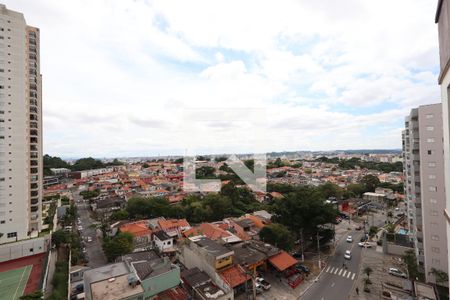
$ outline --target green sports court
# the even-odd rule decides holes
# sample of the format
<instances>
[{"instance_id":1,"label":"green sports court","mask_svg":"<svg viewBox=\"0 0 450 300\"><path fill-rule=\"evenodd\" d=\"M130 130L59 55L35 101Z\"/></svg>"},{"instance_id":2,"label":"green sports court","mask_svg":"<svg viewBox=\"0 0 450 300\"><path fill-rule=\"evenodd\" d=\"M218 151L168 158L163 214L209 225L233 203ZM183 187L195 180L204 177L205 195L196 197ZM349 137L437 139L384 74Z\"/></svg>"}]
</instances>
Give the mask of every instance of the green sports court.
<instances>
[{"instance_id":1,"label":"green sports court","mask_svg":"<svg viewBox=\"0 0 450 300\"><path fill-rule=\"evenodd\" d=\"M21 268L13 269L14 270L5 271L0 273L0 300L14 300L19 299L19 297L23 295L29 277L33 266L32 265L28 265Z\"/></svg>"}]
</instances>

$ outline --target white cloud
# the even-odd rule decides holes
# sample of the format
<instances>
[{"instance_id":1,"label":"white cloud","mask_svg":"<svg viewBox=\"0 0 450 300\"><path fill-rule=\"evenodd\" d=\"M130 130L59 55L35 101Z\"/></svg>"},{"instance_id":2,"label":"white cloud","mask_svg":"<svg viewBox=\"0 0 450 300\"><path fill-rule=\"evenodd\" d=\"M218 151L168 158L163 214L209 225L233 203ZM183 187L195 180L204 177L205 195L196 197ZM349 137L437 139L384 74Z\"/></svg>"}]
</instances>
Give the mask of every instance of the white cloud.
<instances>
[{"instance_id":1,"label":"white cloud","mask_svg":"<svg viewBox=\"0 0 450 300\"><path fill-rule=\"evenodd\" d=\"M413 106L440 101L436 71L438 62L437 29L433 21L435 3L426 0L334 1L212 1L206 0L184 1L161 0L143 1L109 1L5 0L6 7L24 12L28 23L41 28L41 70L43 74L45 151L55 155L74 156L88 155L103 156L182 153L184 126L197 119L183 115L190 108L264 108L268 114L265 138L267 151L305 149L384 148L401 147L400 134L403 118ZM220 120L206 124L199 147L202 151L241 152L251 148L242 129ZM216 137L225 132L222 144ZM233 137L241 142L232 144Z\"/></svg>"}]
</instances>

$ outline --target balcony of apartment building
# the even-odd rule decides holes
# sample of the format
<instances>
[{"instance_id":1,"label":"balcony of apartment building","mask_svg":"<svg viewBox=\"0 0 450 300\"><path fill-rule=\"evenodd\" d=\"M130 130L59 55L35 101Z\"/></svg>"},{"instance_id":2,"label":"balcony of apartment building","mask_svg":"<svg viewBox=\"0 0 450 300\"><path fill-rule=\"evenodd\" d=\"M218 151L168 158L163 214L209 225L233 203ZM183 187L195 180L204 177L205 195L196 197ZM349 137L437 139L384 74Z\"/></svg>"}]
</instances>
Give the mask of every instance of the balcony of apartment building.
<instances>
[{"instance_id":1,"label":"balcony of apartment building","mask_svg":"<svg viewBox=\"0 0 450 300\"><path fill-rule=\"evenodd\" d=\"M38 151L38 147L35 145L30 145L30 151Z\"/></svg>"},{"instance_id":2,"label":"balcony of apartment building","mask_svg":"<svg viewBox=\"0 0 450 300\"><path fill-rule=\"evenodd\" d=\"M37 84L35 83L30 83L29 87L30 91L32 91L36 92L37 90Z\"/></svg>"},{"instance_id":3,"label":"balcony of apartment building","mask_svg":"<svg viewBox=\"0 0 450 300\"><path fill-rule=\"evenodd\" d=\"M33 212L37 212L39 209L39 205L32 205L30 209L32 213Z\"/></svg>"},{"instance_id":4,"label":"balcony of apartment building","mask_svg":"<svg viewBox=\"0 0 450 300\"><path fill-rule=\"evenodd\" d=\"M36 129L31 129L30 132L30 136L38 136L38 130Z\"/></svg>"},{"instance_id":5,"label":"balcony of apartment building","mask_svg":"<svg viewBox=\"0 0 450 300\"><path fill-rule=\"evenodd\" d=\"M31 154L30 152L30 157L31 159L36 158L38 158L38 153L34 152L32 152Z\"/></svg>"},{"instance_id":6,"label":"balcony of apartment building","mask_svg":"<svg viewBox=\"0 0 450 300\"><path fill-rule=\"evenodd\" d=\"M39 178L39 176L37 175L31 175L30 179L31 183L35 183L38 182Z\"/></svg>"},{"instance_id":7,"label":"balcony of apartment building","mask_svg":"<svg viewBox=\"0 0 450 300\"><path fill-rule=\"evenodd\" d=\"M39 164L37 160L31 160L30 163L31 166L38 166L38 164Z\"/></svg>"},{"instance_id":8,"label":"balcony of apartment building","mask_svg":"<svg viewBox=\"0 0 450 300\"><path fill-rule=\"evenodd\" d=\"M38 114L38 110L37 107L31 106L30 107L30 113Z\"/></svg>"},{"instance_id":9,"label":"balcony of apartment building","mask_svg":"<svg viewBox=\"0 0 450 300\"><path fill-rule=\"evenodd\" d=\"M36 122L30 122L30 128L37 129L38 127L38 123Z\"/></svg>"},{"instance_id":10,"label":"balcony of apartment building","mask_svg":"<svg viewBox=\"0 0 450 300\"><path fill-rule=\"evenodd\" d=\"M35 91L30 91L30 97L33 98L37 98L38 96L37 92Z\"/></svg>"},{"instance_id":11,"label":"balcony of apartment building","mask_svg":"<svg viewBox=\"0 0 450 300\"><path fill-rule=\"evenodd\" d=\"M38 174L39 173L39 169L37 168L32 167L31 169L30 167L30 173L33 174Z\"/></svg>"},{"instance_id":12,"label":"balcony of apartment building","mask_svg":"<svg viewBox=\"0 0 450 300\"><path fill-rule=\"evenodd\" d=\"M38 121L38 117L37 114L30 114L30 121Z\"/></svg>"},{"instance_id":13,"label":"balcony of apartment building","mask_svg":"<svg viewBox=\"0 0 450 300\"><path fill-rule=\"evenodd\" d=\"M33 190L35 190L39 188L39 185L36 183L31 183L30 185L30 189Z\"/></svg>"},{"instance_id":14,"label":"balcony of apartment building","mask_svg":"<svg viewBox=\"0 0 450 300\"><path fill-rule=\"evenodd\" d=\"M39 199L38 200L39 192L38 190L34 190L30 192L31 200L31 204L33 204L33 205L38 203Z\"/></svg>"},{"instance_id":15,"label":"balcony of apartment building","mask_svg":"<svg viewBox=\"0 0 450 300\"><path fill-rule=\"evenodd\" d=\"M38 138L36 137L30 137L30 143L33 144L37 144L38 142Z\"/></svg>"},{"instance_id":16,"label":"balcony of apartment building","mask_svg":"<svg viewBox=\"0 0 450 300\"><path fill-rule=\"evenodd\" d=\"M33 61L36 61L37 59L37 55L33 54L30 53L29 55L29 59Z\"/></svg>"}]
</instances>

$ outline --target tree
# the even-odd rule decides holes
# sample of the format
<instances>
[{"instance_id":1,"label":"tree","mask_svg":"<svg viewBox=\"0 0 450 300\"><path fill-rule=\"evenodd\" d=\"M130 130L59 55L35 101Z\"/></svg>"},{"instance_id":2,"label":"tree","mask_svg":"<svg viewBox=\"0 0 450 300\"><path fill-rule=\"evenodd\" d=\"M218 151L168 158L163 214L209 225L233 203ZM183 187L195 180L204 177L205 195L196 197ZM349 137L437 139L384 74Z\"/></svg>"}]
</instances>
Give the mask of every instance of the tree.
<instances>
[{"instance_id":1,"label":"tree","mask_svg":"<svg viewBox=\"0 0 450 300\"><path fill-rule=\"evenodd\" d=\"M275 245L275 246L288 251L292 248L293 244L293 239L292 235L286 226L277 223L273 223L264 227L260 230L259 235L262 241Z\"/></svg>"},{"instance_id":2,"label":"tree","mask_svg":"<svg viewBox=\"0 0 450 300\"><path fill-rule=\"evenodd\" d=\"M377 187L379 186L380 182L380 181L377 176L371 175L365 175L361 180L361 182L366 188L369 192L374 192Z\"/></svg>"},{"instance_id":3,"label":"tree","mask_svg":"<svg viewBox=\"0 0 450 300\"><path fill-rule=\"evenodd\" d=\"M442 285L442 283L444 283L448 282L449 278L447 273L443 271L433 268L431 268L429 272L435 276L435 280L437 285Z\"/></svg>"},{"instance_id":4,"label":"tree","mask_svg":"<svg viewBox=\"0 0 450 300\"><path fill-rule=\"evenodd\" d=\"M417 278L419 278L421 274L420 274L416 257L415 253L413 250L409 250L405 252L405 253L402 257L403 260L407 267L409 278L409 279L414 280Z\"/></svg>"},{"instance_id":5,"label":"tree","mask_svg":"<svg viewBox=\"0 0 450 300\"><path fill-rule=\"evenodd\" d=\"M295 232L298 233L303 230L304 237L306 238L314 236L317 232L319 225L330 223L334 221L338 213L336 209L331 204L325 203L325 200L323 196L317 188L306 186L302 186L297 189L296 192L287 194L284 198L274 203L273 210L275 214L274 221L283 224Z\"/></svg>"},{"instance_id":6,"label":"tree","mask_svg":"<svg viewBox=\"0 0 450 300\"><path fill-rule=\"evenodd\" d=\"M64 230L58 230L52 233L52 243L57 247L61 246L59 245L70 243L70 233Z\"/></svg>"},{"instance_id":7,"label":"tree","mask_svg":"<svg viewBox=\"0 0 450 300\"><path fill-rule=\"evenodd\" d=\"M133 235L129 233L125 232L126 233L118 233L115 237L111 238L105 238L102 245L105 254L107 258L110 262L115 260L116 258L125 254L131 253L133 249Z\"/></svg>"},{"instance_id":8,"label":"tree","mask_svg":"<svg viewBox=\"0 0 450 300\"><path fill-rule=\"evenodd\" d=\"M369 236L373 237L374 236L376 235L379 229L377 226L371 226L369 229Z\"/></svg>"},{"instance_id":9,"label":"tree","mask_svg":"<svg viewBox=\"0 0 450 300\"><path fill-rule=\"evenodd\" d=\"M184 159L182 158L177 158L179 159L175 159L174 162L174 163L178 164L182 164L184 161Z\"/></svg>"},{"instance_id":10,"label":"tree","mask_svg":"<svg viewBox=\"0 0 450 300\"><path fill-rule=\"evenodd\" d=\"M335 184L328 182L324 184L323 184L318 187L319 190L322 194L325 199L327 199L331 197L334 197L338 199L341 199L343 194L343 189L338 186Z\"/></svg>"},{"instance_id":11,"label":"tree","mask_svg":"<svg viewBox=\"0 0 450 300\"><path fill-rule=\"evenodd\" d=\"M360 197L367 191L365 186L362 184L349 184L347 187L347 193L346 198L356 197Z\"/></svg>"},{"instance_id":12,"label":"tree","mask_svg":"<svg viewBox=\"0 0 450 300\"><path fill-rule=\"evenodd\" d=\"M370 277L370 274L374 273L373 272L373 270L370 266L366 266L364 269L364 272L369 280Z\"/></svg>"},{"instance_id":13,"label":"tree","mask_svg":"<svg viewBox=\"0 0 450 300\"><path fill-rule=\"evenodd\" d=\"M116 221L120 220L124 220L128 219L129 215L127 211L122 209L123 210L118 210L113 212L110 217L111 220Z\"/></svg>"}]
</instances>

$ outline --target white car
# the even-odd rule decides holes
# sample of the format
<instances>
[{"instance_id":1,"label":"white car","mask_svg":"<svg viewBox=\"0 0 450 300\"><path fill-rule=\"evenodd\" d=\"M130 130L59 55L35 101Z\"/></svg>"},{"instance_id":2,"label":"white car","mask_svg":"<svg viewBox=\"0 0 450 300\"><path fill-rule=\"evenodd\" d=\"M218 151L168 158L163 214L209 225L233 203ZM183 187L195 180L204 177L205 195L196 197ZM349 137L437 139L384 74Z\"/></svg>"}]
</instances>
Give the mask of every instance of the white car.
<instances>
[{"instance_id":1,"label":"white car","mask_svg":"<svg viewBox=\"0 0 450 300\"><path fill-rule=\"evenodd\" d=\"M92 242L92 237L87 237L87 242Z\"/></svg>"},{"instance_id":2,"label":"white car","mask_svg":"<svg viewBox=\"0 0 450 300\"><path fill-rule=\"evenodd\" d=\"M394 276L405 278L407 278L407 275L398 269L396 268L389 268L388 273Z\"/></svg>"},{"instance_id":3,"label":"white car","mask_svg":"<svg viewBox=\"0 0 450 300\"><path fill-rule=\"evenodd\" d=\"M346 240L347 242L352 243L353 241L353 240L352 236L348 236Z\"/></svg>"},{"instance_id":4,"label":"white car","mask_svg":"<svg viewBox=\"0 0 450 300\"><path fill-rule=\"evenodd\" d=\"M350 250L346 250L345 255L344 253L344 258L350 260L351 258L351 251Z\"/></svg>"},{"instance_id":5,"label":"white car","mask_svg":"<svg viewBox=\"0 0 450 300\"><path fill-rule=\"evenodd\" d=\"M360 242L359 241L358 246L366 248L371 248L372 246L370 243L366 242Z\"/></svg>"},{"instance_id":6,"label":"white car","mask_svg":"<svg viewBox=\"0 0 450 300\"><path fill-rule=\"evenodd\" d=\"M258 285L264 289L265 290L267 290L271 288L271 284L268 282L262 277L258 277L255 279L257 288L258 286Z\"/></svg>"}]
</instances>

